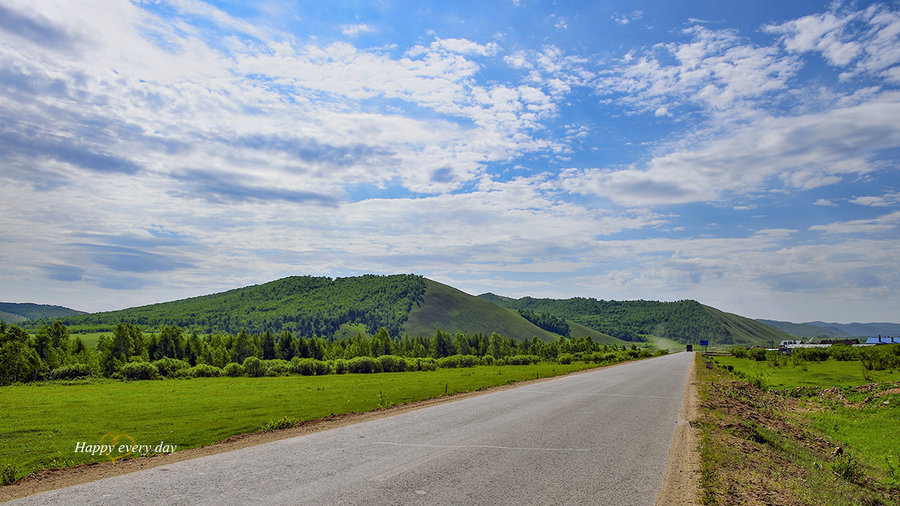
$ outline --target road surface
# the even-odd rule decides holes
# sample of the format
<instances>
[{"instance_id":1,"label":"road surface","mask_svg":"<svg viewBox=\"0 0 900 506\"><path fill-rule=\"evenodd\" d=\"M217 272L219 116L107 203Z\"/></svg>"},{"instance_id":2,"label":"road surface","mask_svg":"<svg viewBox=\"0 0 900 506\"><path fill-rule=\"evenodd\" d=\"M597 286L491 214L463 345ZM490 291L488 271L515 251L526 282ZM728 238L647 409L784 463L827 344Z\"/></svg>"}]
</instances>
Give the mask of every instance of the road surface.
<instances>
[{"instance_id":1,"label":"road surface","mask_svg":"<svg viewBox=\"0 0 900 506\"><path fill-rule=\"evenodd\" d=\"M219 506L233 504L566 504L653 505L660 488L693 354L678 353L458 400L386 418L172 464L23 498L12 504L210 504Z\"/></svg>"}]
</instances>

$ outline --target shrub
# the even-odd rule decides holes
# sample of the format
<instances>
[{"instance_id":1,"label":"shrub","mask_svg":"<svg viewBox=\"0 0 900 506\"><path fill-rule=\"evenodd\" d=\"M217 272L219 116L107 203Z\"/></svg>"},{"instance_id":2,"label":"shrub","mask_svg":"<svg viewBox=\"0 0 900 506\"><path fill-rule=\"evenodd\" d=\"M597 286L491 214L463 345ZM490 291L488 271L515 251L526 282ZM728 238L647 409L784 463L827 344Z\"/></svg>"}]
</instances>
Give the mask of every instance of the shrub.
<instances>
[{"instance_id":1,"label":"shrub","mask_svg":"<svg viewBox=\"0 0 900 506\"><path fill-rule=\"evenodd\" d=\"M52 370L49 375L48 378L52 380L65 379L74 379L92 376L94 372L88 364L73 364L71 365L65 366Z\"/></svg>"},{"instance_id":2,"label":"shrub","mask_svg":"<svg viewBox=\"0 0 900 506\"><path fill-rule=\"evenodd\" d=\"M196 377L218 377L223 375L224 373L223 369L207 364L197 364L197 365L189 369L191 376Z\"/></svg>"},{"instance_id":3,"label":"shrub","mask_svg":"<svg viewBox=\"0 0 900 506\"><path fill-rule=\"evenodd\" d=\"M433 371L437 369L438 365L436 360L427 356L426 358L417 358L412 361L413 370L422 371Z\"/></svg>"},{"instance_id":4,"label":"shrub","mask_svg":"<svg viewBox=\"0 0 900 506\"><path fill-rule=\"evenodd\" d=\"M279 419L274 419L269 421L261 427L261 431L268 432L285 429L292 427L297 424L299 420L285 416Z\"/></svg>"},{"instance_id":5,"label":"shrub","mask_svg":"<svg viewBox=\"0 0 900 506\"><path fill-rule=\"evenodd\" d=\"M481 357L481 365L488 366L493 366L495 362L495 358L491 355L485 355Z\"/></svg>"},{"instance_id":6,"label":"shrub","mask_svg":"<svg viewBox=\"0 0 900 506\"><path fill-rule=\"evenodd\" d=\"M378 365L381 371L386 372L404 372L409 368L405 358L394 355L382 355L377 358Z\"/></svg>"},{"instance_id":7,"label":"shrub","mask_svg":"<svg viewBox=\"0 0 900 506\"><path fill-rule=\"evenodd\" d=\"M654 356L664 356L668 354L669 353L668 349L659 349L654 352Z\"/></svg>"},{"instance_id":8,"label":"shrub","mask_svg":"<svg viewBox=\"0 0 900 506\"><path fill-rule=\"evenodd\" d=\"M796 356L797 360L801 360L817 362L821 362L827 360L829 356L828 348L795 348L792 353L792 356Z\"/></svg>"},{"instance_id":9,"label":"shrub","mask_svg":"<svg viewBox=\"0 0 900 506\"><path fill-rule=\"evenodd\" d=\"M333 361L331 368L335 374L345 374L349 372L349 361L344 359L337 359Z\"/></svg>"},{"instance_id":10,"label":"shrub","mask_svg":"<svg viewBox=\"0 0 900 506\"><path fill-rule=\"evenodd\" d=\"M190 368L190 364L184 361L167 357L151 362L157 369L162 376L168 377L172 377L176 371Z\"/></svg>"},{"instance_id":11,"label":"shrub","mask_svg":"<svg viewBox=\"0 0 900 506\"><path fill-rule=\"evenodd\" d=\"M266 364L256 356L246 357L242 365L246 375L253 377L261 377L266 374L267 368Z\"/></svg>"},{"instance_id":12,"label":"shrub","mask_svg":"<svg viewBox=\"0 0 900 506\"><path fill-rule=\"evenodd\" d=\"M735 347L730 350L733 356L737 358L747 358L748 356L748 351L746 348L742 347Z\"/></svg>"},{"instance_id":13,"label":"shrub","mask_svg":"<svg viewBox=\"0 0 900 506\"><path fill-rule=\"evenodd\" d=\"M841 477L848 481L855 482L862 474L862 470L859 462L848 453L844 453L835 457L835 459L829 464L832 470Z\"/></svg>"},{"instance_id":14,"label":"shrub","mask_svg":"<svg viewBox=\"0 0 900 506\"><path fill-rule=\"evenodd\" d=\"M349 361L349 372L354 373L374 373L380 371L379 364L374 358L365 356L355 357Z\"/></svg>"},{"instance_id":15,"label":"shrub","mask_svg":"<svg viewBox=\"0 0 900 506\"><path fill-rule=\"evenodd\" d=\"M472 355L466 355L456 354L438 359L438 367L443 368L458 368L473 367L479 364L479 357Z\"/></svg>"},{"instance_id":16,"label":"shrub","mask_svg":"<svg viewBox=\"0 0 900 506\"><path fill-rule=\"evenodd\" d=\"M766 354L767 350L764 348L752 348L747 351L747 357L757 361L766 361Z\"/></svg>"},{"instance_id":17,"label":"shrub","mask_svg":"<svg viewBox=\"0 0 900 506\"><path fill-rule=\"evenodd\" d=\"M852 346L843 343L839 343L831 346L828 350L828 354L834 359L840 361L851 361L856 359L856 354Z\"/></svg>"},{"instance_id":18,"label":"shrub","mask_svg":"<svg viewBox=\"0 0 900 506\"><path fill-rule=\"evenodd\" d=\"M575 358L573 354L567 353L562 353L557 356L557 361L558 363L563 365L570 364L574 361Z\"/></svg>"},{"instance_id":19,"label":"shrub","mask_svg":"<svg viewBox=\"0 0 900 506\"><path fill-rule=\"evenodd\" d=\"M280 359L272 359L263 361L266 368L265 376L281 376L288 375L293 373L292 364L286 360Z\"/></svg>"},{"instance_id":20,"label":"shrub","mask_svg":"<svg viewBox=\"0 0 900 506\"><path fill-rule=\"evenodd\" d=\"M329 366L326 362L314 359L296 357L291 360L291 368L294 373L308 376L315 375L321 375L328 374L331 368Z\"/></svg>"},{"instance_id":21,"label":"shrub","mask_svg":"<svg viewBox=\"0 0 900 506\"><path fill-rule=\"evenodd\" d=\"M542 359L538 356L532 355L516 355L505 358L508 365L530 365L539 363Z\"/></svg>"},{"instance_id":22,"label":"shrub","mask_svg":"<svg viewBox=\"0 0 900 506\"><path fill-rule=\"evenodd\" d=\"M243 367L239 364L232 362L227 364L226 364L223 370L224 375L231 377L243 376L244 372Z\"/></svg>"},{"instance_id":23,"label":"shrub","mask_svg":"<svg viewBox=\"0 0 900 506\"><path fill-rule=\"evenodd\" d=\"M160 376L158 368L154 364L146 362L133 362L124 364L118 371L122 375L123 379L130 380L145 380L158 379Z\"/></svg>"},{"instance_id":24,"label":"shrub","mask_svg":"<svg viewBox=\"0 0 900 506\"><path fill-rule=\"evenodd\" d=\"M16 482L16 476L18 471L16 467L11 464L6 464L0 471L0 486L6 486L11 485Z\"/></svg>"}]
</instances>

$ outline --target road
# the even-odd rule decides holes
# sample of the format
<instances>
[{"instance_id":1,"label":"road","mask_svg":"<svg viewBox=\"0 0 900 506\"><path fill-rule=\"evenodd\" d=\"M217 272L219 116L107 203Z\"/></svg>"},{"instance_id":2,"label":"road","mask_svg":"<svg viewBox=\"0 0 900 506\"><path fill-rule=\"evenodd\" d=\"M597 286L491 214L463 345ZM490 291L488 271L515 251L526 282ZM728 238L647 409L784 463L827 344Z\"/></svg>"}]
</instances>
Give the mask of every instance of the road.
<instances>
[{"instance_id":1,"label":"road","mask_svg":"<svg viewBox=\"0 0 900 506\"><path fill-rule=\"evenodd\" d=\"M13 504L245 504L569 504L652 505L660 488L693 354L678 353L471 397L389 417L235 451L195 459L22 498Z\"/></svg>"}]
</instances>

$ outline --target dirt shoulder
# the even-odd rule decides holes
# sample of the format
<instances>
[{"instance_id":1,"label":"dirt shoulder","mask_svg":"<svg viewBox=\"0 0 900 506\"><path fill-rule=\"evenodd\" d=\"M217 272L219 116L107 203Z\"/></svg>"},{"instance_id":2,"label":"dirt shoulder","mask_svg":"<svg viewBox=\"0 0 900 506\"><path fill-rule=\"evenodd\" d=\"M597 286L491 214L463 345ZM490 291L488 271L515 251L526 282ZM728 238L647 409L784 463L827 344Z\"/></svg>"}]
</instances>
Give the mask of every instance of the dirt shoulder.
<instances>
[{"instance_id":1,"label":"dirt shoulder","mask_svg":"<svg viewBox=\"0 0 900 506\"><path fill-rule=\"evenodd\" d=\"M699 418L699 396L696 372L696 359L691 366L684 395L679 421L676 427L662 486L656 501L658 505L680 505L699 504L700 496L700 455L698 450L700 442L700 435L696 425Z\"/></svg>"},{"instance_id":2,"label":"dirt shoulder","mask_svg":"<svg viewBox=\"0 0 900 506\"><path fill-rule=\"evenodd\" d=\"M396 415L444 403L526 385L552 380L562 376L555 376L493 387L471 392L466 392L394 406L364 413L348 413L300 423L291 428L268 432L258 432L234 436L218 443L202 447L184 450L173 453L81 465L62 469L47 469L34 472L12 485L0 487L0 502L116 476L122 475L186 460L222 453L354 424ZM570 374L582 374L599 368L593 368ZM628 363L626 362L606 367L615 367Z\"/></svg>"}]
</instances>

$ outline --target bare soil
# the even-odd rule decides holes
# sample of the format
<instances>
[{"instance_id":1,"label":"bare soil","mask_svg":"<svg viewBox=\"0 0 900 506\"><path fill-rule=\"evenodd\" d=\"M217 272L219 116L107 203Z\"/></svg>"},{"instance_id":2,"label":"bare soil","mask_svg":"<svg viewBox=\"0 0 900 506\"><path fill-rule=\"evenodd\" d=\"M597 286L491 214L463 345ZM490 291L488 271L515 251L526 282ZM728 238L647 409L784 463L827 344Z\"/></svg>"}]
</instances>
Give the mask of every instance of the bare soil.
<instances>
[{"instance_id":1,"label":"bare soil","mask_svg":"<svg viewBox=\"0 0 900 506\"><path fill-rule=\"evenodd\" d=\"M700 498L700 455L698 449L700 441L700 434L696 425L699 419L699 397L696 373L696 361L693 361L691 368L680 414L681 419L676 427L662 486L655 502L659 505L682 505L699 504Z\"/></svg>"}]
</instances>

